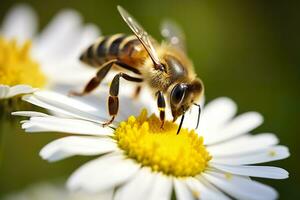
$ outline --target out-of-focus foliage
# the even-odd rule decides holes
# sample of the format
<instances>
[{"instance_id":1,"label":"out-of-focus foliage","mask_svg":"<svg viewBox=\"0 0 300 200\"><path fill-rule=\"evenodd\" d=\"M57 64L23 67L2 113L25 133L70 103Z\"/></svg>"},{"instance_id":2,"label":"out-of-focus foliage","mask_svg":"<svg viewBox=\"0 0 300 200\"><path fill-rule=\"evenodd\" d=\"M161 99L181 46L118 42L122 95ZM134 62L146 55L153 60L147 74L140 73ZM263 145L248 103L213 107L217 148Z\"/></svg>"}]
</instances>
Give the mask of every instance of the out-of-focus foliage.
<instances>
[{"instance_id":1,"label":"out-of-focus foliage","mask_svg":"<svg viewBox=\"0 0 300 200\"><path fill-rule=\"evenodd\" d=\"M162 0L140 1L61 1L57 0L47 1L31 0L27 2L36 9L42 25L46 24L56 12L64 8L75 8L83 15L86 22L92 22L98 25L104 34L110 34L129 31L117 12L116 5L120 4L132 13L154 37L161 39L158 28L162 19L169 18L175 20L182 26L186 33L188 52L194 63L198 74L204 81L206 88L206 96L208 100L218 96L229 96L239 103L239 112L251 110L257 110L265 116L265 122L257 131L275 132L284 144L289 146L292 155L289 159L274 163L290 171L290 178L286 180L272 181L261 180L277 188L282 199L295 199L300 196L297 190L300 183L300 177L295 174L300 174L299 145L299 117L300 106L299 101L300 69L299 8L296 1L239 1L235 0L225 1L194 1L190 0L180 1ZM83 162L82 158L73 158L53 164L49 164L38 156L39 149L52 139L59 137L59 134L36 134L28 135L19 130L15 122L12 129L7 122L1 121L1 134L5 133L5 144L3 165L0 172L0 195L20 189L34 182L68 175ZM19 2L12 0L2 0L0 8L0 20L2 20L5 13L13 4Z\"/></svg>"}]
</instances>

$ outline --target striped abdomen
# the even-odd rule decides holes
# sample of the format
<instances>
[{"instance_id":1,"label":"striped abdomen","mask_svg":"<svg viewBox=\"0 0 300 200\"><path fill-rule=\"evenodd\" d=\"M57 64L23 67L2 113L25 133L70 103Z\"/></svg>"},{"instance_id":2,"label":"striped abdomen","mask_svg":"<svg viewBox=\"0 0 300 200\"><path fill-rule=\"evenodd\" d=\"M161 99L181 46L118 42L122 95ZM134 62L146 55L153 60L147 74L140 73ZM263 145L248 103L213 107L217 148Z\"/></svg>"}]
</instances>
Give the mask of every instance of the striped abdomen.
<instances>
[{"instance_id":1,"label":"striped abdomen","mask_svg":"<svg viewBox=\"0 0 300 200\"><path fill-rule=\"evenodd\" d=\"M106 62L113 59L117 59L131 66L135 67L139 65L144 59L147 54L146 53L142 45L135 35L116 34L114 35L101 37L94 43L87 48L80 57L81 61L89 65L96 67L100 66Z\"/></svg>"}]
</instances>

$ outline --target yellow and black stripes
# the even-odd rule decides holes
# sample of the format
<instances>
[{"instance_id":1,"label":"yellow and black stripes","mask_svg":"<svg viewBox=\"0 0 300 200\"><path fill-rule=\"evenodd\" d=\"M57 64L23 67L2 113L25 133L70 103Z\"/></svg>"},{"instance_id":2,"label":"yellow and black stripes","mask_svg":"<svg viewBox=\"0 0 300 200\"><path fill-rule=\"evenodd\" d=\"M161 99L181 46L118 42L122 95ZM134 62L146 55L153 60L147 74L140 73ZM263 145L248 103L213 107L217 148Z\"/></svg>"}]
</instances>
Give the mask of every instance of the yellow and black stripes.
<instances>
[{"instance_id":1,"label":"yellow and black stripes","mask_svg":"<svg viewBox=\"0 0 300 200\"><path fill-rule=\"evenodd\" d=\"M94 43L87 48L80 57L80 60L89 65L97 67L100 66L106 62L113 59L118 59L125 56L131 57L130 56L135 49L136 44L137 46L141 45L138 39L133 35L117 34L113 34L115 35L101 37Z\"/></svg>"},{"instance_id":2,"label":"yellow and black stripes","mask_svg":"<svg viewBox=\"0 0 300 200\"><path fill-rule=\"evenodd\" d=\"M108 53L110 56L114 56L118 57L120 50L119 48L121 43L126 37L125 35L121 35L123 36L118 36L120 37L116 38L112 41L108 50Z\"/></svg>"}]
</instances>

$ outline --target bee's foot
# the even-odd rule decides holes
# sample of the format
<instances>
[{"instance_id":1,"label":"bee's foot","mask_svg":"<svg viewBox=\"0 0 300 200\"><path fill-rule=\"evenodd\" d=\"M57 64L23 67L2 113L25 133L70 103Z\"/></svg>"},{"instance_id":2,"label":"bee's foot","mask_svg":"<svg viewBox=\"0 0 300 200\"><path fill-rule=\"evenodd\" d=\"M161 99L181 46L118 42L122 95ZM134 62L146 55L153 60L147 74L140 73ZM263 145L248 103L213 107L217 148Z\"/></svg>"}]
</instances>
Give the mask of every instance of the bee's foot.
<instances>
[{"instance_id":1,"label":"bee's foot","mask_svg":"<svg viewBox=\"0 0 300 200\"><path fill-rule=\"evenodd\" d=\"M110 123L105 122L107 123L102 123L102 127L104 128L108 126Z\"/></svg>"},{"instance_id":2,"label":"bee's foot","mask_svg":"<svg viewBox=\"0 0 300 200\"><path fill-rule=\"evenodd\" d=\"M102 123L102 126L105 127L109 126L113 121L114 121L115 117L114 115L110 120L104 123Z\"/></svg>"},{"instance_id":3,"label":"bee's foot","mask_svg":"<svg viewBox=\"0 0 300 200\"><path fill-rule=\"evenodd\" d=\"M162 121L162 123L160 127L160 129L164 129L164 121Z\"/></svg>"},{"instance_id":4,"label":"bee's foot","mask_svg":"<svg viewBox=\"0 0 300 200\"><path fill-rule=\"evenodd\" d=\"M69 91L68 95L69 97L76 96L82 96L86 93L82 92L70 91Z\"/></svg>"}]
</instances>

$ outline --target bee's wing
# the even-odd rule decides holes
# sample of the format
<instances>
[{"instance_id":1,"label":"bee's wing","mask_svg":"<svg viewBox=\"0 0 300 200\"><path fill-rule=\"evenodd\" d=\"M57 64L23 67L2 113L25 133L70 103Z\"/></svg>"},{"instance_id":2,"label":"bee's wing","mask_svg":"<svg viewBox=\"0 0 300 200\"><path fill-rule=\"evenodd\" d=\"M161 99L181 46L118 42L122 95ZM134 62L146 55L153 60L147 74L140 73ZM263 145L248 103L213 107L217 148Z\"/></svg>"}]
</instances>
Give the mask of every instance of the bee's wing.
<instances>
[{"instance_id":1,"label":"bee's wing","mask_svg":"<svg viewBox=\"0 0 300 200\"><path fill-rule=\"evenodd\" d=\"M162 35L168 43L175 47L180 49L184 51L186 51L185 38L185 36L181 28L174 22L170 20L166 20L162 22L161 27L161 33Z\"/></svg>"},{"instance_id":2,"label":"bee's wing","mask_svg":"<svg viewBox=\"0 0 300 200\"><path fill-rule=\"evenodd\" d=\"M151 41L151 37L148 34L138 22L124 9L120 6L117 6L118 10L124 20L130 28L140 41L148 53L155 65L160 65L160 61L158 56L153 45Z\"/></svg>"}]
</instances>

